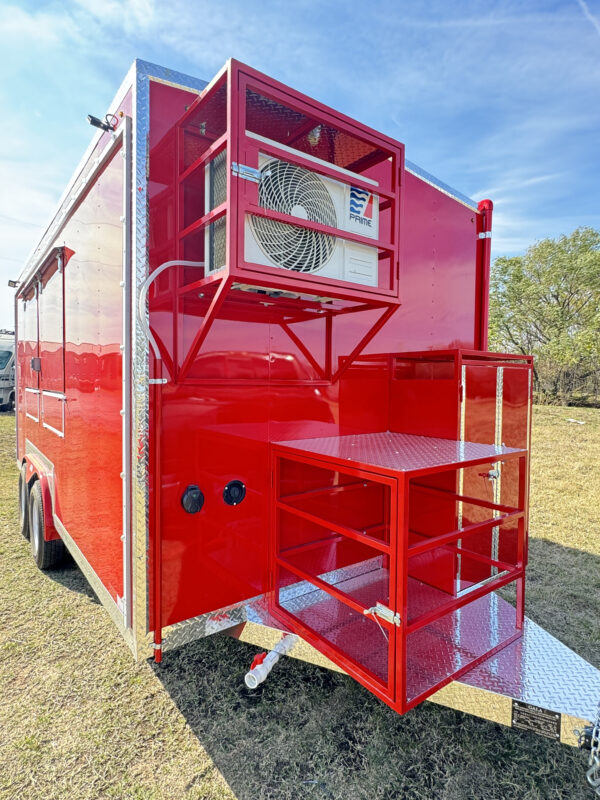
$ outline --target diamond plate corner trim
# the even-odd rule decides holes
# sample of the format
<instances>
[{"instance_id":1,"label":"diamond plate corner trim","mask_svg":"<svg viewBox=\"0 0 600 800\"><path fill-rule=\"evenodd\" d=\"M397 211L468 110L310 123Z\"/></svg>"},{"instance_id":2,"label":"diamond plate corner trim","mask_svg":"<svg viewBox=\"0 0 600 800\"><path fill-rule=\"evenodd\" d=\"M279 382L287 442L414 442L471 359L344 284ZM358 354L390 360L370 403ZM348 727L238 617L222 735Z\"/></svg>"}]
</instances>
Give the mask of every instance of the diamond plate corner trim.
<instances>
[{"instance_id":1,"label":"diamond plate corner trim","mask_svg":"<svg viewBox=\"0 0 600 800\"><path fill-rule=\"evenodd\" d=\"M133 132L133 174L134 212L132 222L132 249L133 289L131 293L132 345L131 361L132 369L132 478L131 495L132 511L131 515L133 591L133 615L132 624L136 659L148 658L153 654L148 629L148 538L149 396L148 392L149 362L148 344L138 320L136 311L140 287L146 277L148 268L147 247L148 226L147 221L147 169L149 118L149 83L147 75L140 71L136 61L136 71L133 89L133 105L135 117Z\"/></svg>"},{"instance_id":2,"label":"diamond plate corner trim","mask_svg":"<svg viewBox=\"0 0 600 800\"><path fill-rule=\"evenodd\" d=\"M163 653L193 641L236 626L247 621L247 600L242 603L214 611L174 624L163 629Z\"/></svg>"},{"instance_id":3,"label":"diamond plate corner trim","mask_svg":"<svg viewBox=\"0 0 600 800\"><path fill-rule=\"evenodd\" d=\"M131 293L131 318L133 322L131 363L132 367L132 433L131 450L132 476L131 499L133 614L132 625L136 659L150 658L154 653L149 629L149 582L148 578L149 522L149 427L150 419L149 396L149 345L137 314L140 289L148 274L148 195L147 191L148 147L150 116L150 81L154 80L192 91L201 91L208 85L205 81L140 60L136 60L133 87L134 124L133 129L133 190L132 249L133 289Z\"/></svg>"}]
</instances>

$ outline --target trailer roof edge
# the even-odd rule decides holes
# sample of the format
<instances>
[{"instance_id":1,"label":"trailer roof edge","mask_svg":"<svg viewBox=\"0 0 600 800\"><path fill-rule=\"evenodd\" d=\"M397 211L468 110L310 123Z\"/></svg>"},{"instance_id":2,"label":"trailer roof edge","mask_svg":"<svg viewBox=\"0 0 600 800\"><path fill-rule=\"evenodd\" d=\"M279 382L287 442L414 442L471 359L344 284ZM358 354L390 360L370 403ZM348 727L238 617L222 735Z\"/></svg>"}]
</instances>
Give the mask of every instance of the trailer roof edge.
<instances>
[{"instance_id":1,"label":"trailer roof edge","mask_svg":"<svg viewBox=\"0 0 600 800\"><path fill-rule=\"evenodd\" d=\"M467 206L474 211L478 212L478 203L474 200L443 182L414 163L407 160L405 162L405 169L412 174L441 191L447 195Z\"/></svg>"}]
</instances>

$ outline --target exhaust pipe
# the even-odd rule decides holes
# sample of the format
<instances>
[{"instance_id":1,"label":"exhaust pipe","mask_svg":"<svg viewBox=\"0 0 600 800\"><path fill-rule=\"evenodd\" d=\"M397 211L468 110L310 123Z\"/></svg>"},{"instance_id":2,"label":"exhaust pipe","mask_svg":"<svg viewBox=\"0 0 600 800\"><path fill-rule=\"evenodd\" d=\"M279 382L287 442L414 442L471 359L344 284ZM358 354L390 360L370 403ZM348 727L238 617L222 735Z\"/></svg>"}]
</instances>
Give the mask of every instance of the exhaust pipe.
<instances>
[{"instance_id":1,"label":"exhaust pipe","mask_svg":"<svg viewBox=\"0 0 600 800\"><path fill-rule=\"evenodd\" d=\"M263 653L258 654L254 659L250 670L245 676L245 683L248 688L252 690L256 689L260 683L264 681L280 658L288 653L298 641L298 636L291 634L284 634L282 638L272 651L267 654Z\"/></svg>"}]
</instances>

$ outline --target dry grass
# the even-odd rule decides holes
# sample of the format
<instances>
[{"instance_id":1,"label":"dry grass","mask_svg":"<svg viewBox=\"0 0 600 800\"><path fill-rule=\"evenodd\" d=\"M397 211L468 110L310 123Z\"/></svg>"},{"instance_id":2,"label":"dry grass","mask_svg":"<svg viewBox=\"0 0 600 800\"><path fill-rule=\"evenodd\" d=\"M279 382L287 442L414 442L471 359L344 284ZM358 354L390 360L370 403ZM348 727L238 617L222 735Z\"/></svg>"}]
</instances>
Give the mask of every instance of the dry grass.
<instances>
[{"instance_id":1,"label":"dry grass","mask_svg":"<svg viewBox=\"0 0 600 800\"><path fill-rule=\"evenodd\" d=\"M242 676L252 656L252 648L223 636L210 638L168 654L161 668L135 663L75 566L48 575L37 572L17 525L14 417L0 416L0 634L0 798L38 799L134 798L148 800L236 797L240 800L300 798L482 800L561 798L592 800L584 781L584 756L573 749L425 703L401 718L348 678L290 660L283 663L258 695L248 695L242 687ZM600 497L596 475L600 445L600 411L545 407L535 411L531 563L527 613L597 665L600 660L600 547L597 519ZM583 420L585 426L566 422L567 416Z\"/></svg>"}]
</instances>

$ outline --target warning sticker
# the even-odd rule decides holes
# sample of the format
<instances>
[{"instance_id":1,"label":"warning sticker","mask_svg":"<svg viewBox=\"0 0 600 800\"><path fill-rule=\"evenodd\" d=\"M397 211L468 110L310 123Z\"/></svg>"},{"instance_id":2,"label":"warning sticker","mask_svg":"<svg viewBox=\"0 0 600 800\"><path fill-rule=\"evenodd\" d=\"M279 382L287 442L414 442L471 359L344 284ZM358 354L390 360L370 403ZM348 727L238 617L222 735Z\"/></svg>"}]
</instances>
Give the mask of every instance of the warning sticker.
<instances>
[{"instance_id":1,"label":"warning sticker","mask_svg":"<svg viewBox=\"0 0 600 800\"><path fill-rule=\"evenodd\" d=\"M533 732L540 735L560 742L561 718L560 713L550 711L534 705L514 700L512 702L512 727L523 730Z\"/></svg>"}]
</instances>

